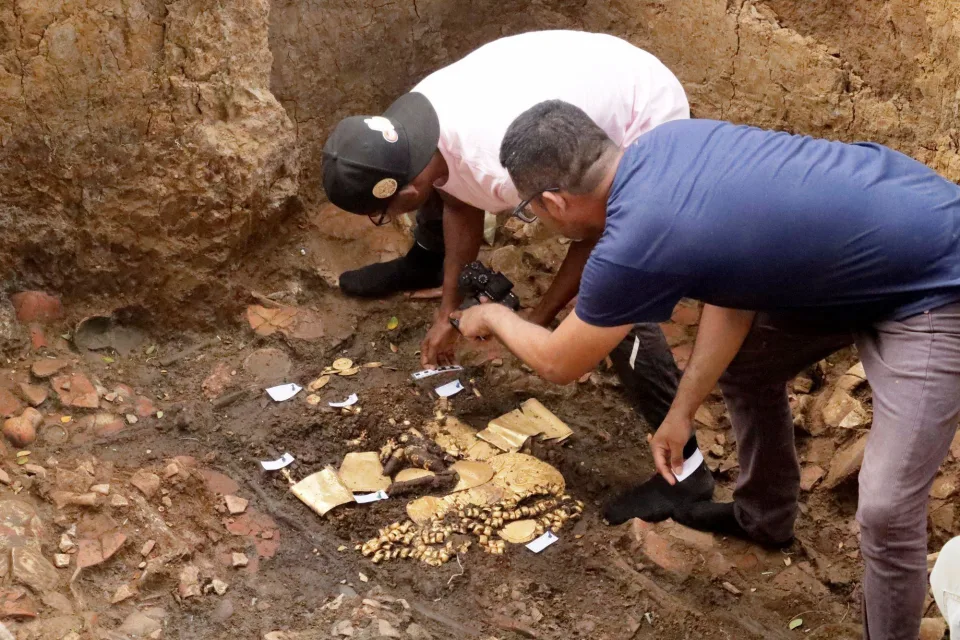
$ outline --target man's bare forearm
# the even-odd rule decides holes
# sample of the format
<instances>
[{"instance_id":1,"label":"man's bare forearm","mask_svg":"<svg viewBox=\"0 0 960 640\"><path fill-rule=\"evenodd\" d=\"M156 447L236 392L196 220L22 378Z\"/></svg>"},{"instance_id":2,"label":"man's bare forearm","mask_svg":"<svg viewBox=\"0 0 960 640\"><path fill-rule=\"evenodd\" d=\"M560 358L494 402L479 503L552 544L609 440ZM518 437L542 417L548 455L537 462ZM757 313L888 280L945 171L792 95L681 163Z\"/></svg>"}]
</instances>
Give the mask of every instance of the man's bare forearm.
<instances>
[{"instance_id":1,"label":"man's bare forearm","mask_svg":"<svg viewBox=\"0 0 960 640\"><path fill-rule=\"evenodd\" d=\"M483 237L484 211L463 204L453 205L448 203L444 205L443 222L445 251L444 264L443 291L439 313L439 317L446 317L461 304L462 297L458 289L459 278L464 266L477 258Z\"/></svg>"},{"instance_id":2,"label":"man's bare forearm","mask_svg":"<svg viewBox=\"0 0 960 640\"><path fill-rule=\"evenodd\" d=\"M670 410L673 413L691 419L717 384L721 376L737 354L750 330L755 316L755 312L704 305L693 353L679 384L678 391Z\"/></svg>"},{"instance_id":3,"label":"man's bare forearm","mask_svg":"<svg viewBox=\"0 0 960 640\"><path fill-rule=\"evenodd\" d=\"M578 291L583 270L596 241L578 241L570 244L567 254L553 281L529 317L531 321L544 326L550 323L563 308L571 301Z\"/></svg>"}]
</instances>

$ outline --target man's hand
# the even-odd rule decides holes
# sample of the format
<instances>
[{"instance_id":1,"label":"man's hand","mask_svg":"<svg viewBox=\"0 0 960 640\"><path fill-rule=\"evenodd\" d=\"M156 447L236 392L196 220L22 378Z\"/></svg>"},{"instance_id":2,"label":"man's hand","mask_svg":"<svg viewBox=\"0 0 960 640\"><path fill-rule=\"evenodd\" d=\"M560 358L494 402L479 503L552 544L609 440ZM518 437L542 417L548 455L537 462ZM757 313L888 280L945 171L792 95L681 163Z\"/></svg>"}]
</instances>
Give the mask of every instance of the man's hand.
<instances>
[{"instance_id":1,"label":"man's hand","mask_svg":"<svg viewBox=\"0 0 960 640\"><path fill-rule=\"evenodd\" d=\"M497 304L479 304L462 311L457 311L451 314L451 318L457 319L459 323L459 332L465 337L471 339L483 339L491 335L492 331L489 319L492 313L502 312L513 313L507 307Z\"/></svg>"},{"instance_id":2,"label":"man's hand","mask_svg":"<svg viewBox=\"0 0 960 640\"><path fill-rule=\"evenodd\" d=\"M654 435L648 437L657 470L670 485L674 485L683 468L683 450L692 433L692 420L683 416L670 411Z\"/></svg>"},{"instance_id":3,"label":"man's hand","mask_svg":"<svg viewBox=\"0 0 960 640\"><path fill-rule=\"evenodd\" d=\"M454 358L454 347L458 338L458 330L451 325L447 314L441 313L434 324L429 330L421 344L421 366L425 368L432 366L453 364Z\"/></svg>"}]
</instances>

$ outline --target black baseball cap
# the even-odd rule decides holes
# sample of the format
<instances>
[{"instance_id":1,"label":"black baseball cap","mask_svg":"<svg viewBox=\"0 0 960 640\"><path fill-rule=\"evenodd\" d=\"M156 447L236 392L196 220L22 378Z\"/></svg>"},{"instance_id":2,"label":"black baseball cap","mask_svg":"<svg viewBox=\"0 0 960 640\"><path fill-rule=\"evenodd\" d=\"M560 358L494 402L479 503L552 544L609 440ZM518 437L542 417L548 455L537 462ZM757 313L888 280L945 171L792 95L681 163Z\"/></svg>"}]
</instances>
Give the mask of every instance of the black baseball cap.
<instances>
[{"instance_id":1,"label":"black baseball cap","mask_svg":"<svg viewBox=\"0 0 960 640\"><path fill-rule=\"evenodd\" d=\"M323 159L323 185L328 198L337 207L356 214L370 214L382 210L393 194L412 180L427 166L438 147L440 128L436 111L425 95L411 91L398 99L380 116L353 116L340 121L324 146Z\"/></svg>"}]
</instances>

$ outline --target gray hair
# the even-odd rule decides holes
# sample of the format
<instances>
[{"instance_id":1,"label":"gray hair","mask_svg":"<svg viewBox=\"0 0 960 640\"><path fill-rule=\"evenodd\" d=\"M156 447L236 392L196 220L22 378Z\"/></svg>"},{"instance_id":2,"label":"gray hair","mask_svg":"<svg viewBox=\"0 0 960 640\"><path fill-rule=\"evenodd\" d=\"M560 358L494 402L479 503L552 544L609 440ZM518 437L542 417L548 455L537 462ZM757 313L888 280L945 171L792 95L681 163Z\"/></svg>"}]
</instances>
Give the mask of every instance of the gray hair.
<instances>
[{"instance_id":1,"label":"gray hair","mask_svg":"<svg viewBox=\"0 0 960 640\"><path fill-rule=\"evenodd\" d=\"M508 172L522 198L552 188L558 188L578 194L591 192L597 185L603 174L595 169L617 147L604 131L580 108L560 100L550 100L539 103L516 118L508 128L500 147L500 161Z\"/></svg>"}]
</instances>

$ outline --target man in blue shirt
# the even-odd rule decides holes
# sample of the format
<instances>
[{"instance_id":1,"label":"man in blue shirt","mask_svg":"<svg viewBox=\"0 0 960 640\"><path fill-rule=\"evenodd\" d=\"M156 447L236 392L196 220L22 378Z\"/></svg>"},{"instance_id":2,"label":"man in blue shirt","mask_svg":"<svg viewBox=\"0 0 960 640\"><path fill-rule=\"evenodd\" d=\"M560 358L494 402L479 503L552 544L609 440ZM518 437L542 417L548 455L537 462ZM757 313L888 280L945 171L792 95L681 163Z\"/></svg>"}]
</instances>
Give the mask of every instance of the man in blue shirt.
<instances>
[{"instance_id":1,"label":"man in blue shirt","mask_svg":"<svg viewBox=\"0 0 960 640\"><path fill-rule=\"evenodd\" d=\"M676 519L693 527L747 537L768 545L791 542L798 508L799 470L785 385L799 370L854 342L873 390L874 418L859 479L865 637L874 640L916 640L926 588L926 514L929 489L951 443L960 413L960 189L917 161L879 145L838 143L713 121L685 121L662 124L622 153L579 108L552 100L526 111L510 127L501 146L501 159L531 212L574 239L599 239L584 272L576 309L554 332L527 323L501 305L484 305L459 314L461 331L470 336L496 335L508 348L547 379L566 384L594 367L636 323L663 321L683 296L705 302L696 344L670 410L651 442L656 467L668 483L679 473L695 411L719 381L732 418L741 470L732 503L694 502L677 512Z\"/></svg>"}]
</instances>

